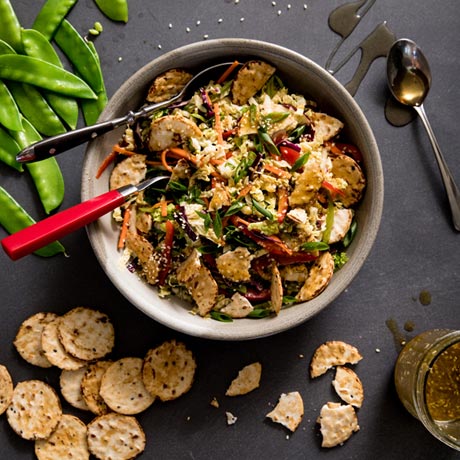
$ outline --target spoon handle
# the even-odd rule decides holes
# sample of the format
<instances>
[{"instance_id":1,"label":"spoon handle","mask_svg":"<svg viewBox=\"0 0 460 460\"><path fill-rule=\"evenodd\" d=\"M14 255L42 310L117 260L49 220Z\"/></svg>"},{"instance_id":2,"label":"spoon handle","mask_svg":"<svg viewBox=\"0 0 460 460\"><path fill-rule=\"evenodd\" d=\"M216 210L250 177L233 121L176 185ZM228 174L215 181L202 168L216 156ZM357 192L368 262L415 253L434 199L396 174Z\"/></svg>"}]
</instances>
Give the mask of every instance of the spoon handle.
<instances>
[{"instance_id":1,"label":"spoon handle","mask_svg":"<svg viewBox=\"0 0 460 460\"><path fill-rule=\"evenodd\" d=\"M422 121L432 145L439 168L443 181L447 195L451 210L454 227L457 231L460 231L460 192L448 167L427 117L423 105L414 107Z\"/></svg>"}]
</instances>

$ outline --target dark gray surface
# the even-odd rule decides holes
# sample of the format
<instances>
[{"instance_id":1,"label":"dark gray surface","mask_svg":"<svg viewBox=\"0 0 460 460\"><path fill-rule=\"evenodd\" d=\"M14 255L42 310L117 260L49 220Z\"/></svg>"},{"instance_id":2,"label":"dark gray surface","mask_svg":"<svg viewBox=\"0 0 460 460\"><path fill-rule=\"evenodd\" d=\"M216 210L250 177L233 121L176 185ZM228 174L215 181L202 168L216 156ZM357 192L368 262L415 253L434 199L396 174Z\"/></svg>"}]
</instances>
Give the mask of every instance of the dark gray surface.
<instances>
[{"instance_id":1,"label":"dark gray surface","mask_svg":"<svg viewBox=\"0 0 460 460\"><path fill-rule=\"evenodd\" d=\"M314 459L454 459L460 455L434 439L401 406L393 389L392 372L398 349L386 322L392 318L406 337L437 327L459 329L460 265L460 235L453 231L440 176L420 120L400 129L386 123L383 108L387 95L384 59L375 61L355 97L373 128L380 149L385 177L385 206L379 235L367 262L352 284L334 303L310 321L278 336L248 342L224 343L183 336L154 322L133 308L109 282L96 261L83 229L63 239L69 256L46 260L31 256L13 263L0 252L0 297L2 312L0 327L0 363L7 365L15 381L40 377L58 388L58 371L35 368L21 359L11 344L22 320L40 310L63 313L78 305L94 306L110 314L117 331L115 356L143 356L147 349L169 338L183 339L196 355L198 366L195 383L188 395L169 403L157 402L138 418L146 432L147 446L142 458L175 459L248 459L253 458ZM91 0L80 0L68 18L83 34L98 20L104 24L104 33L96 40L110 96L131 73L160 54L182 45L208 38L229 37L256 38L288 47L323 65L339 38L328 27L327 19L332 9L346 2L323 0L300 2L277 1L275 7L270 0L149 1L131 0L128 25L116 24L103 17ZM460 183L458 132L460 20L457 0L377 1L340 51L343 57L383 20L398 37L412 38L422 47L432 66L433 85L425 106L452 173ZM327 340L344 340L357 346L365 358L355 367L365 386L365 403L358 413L360 429L345 445L330 450L320 449L321 438L315 421L324 402L337 399L331 388L332 372L312 382L308 376L308 364L315 347ZM301 391L305 406L304 419L294 435L263 418L282 392ZM0 165L0 183L38 219L43 217L31 180ZM261 387L249 395L231 399L224 396L227 385L241 367L257 359L264 365ZM79 202L83 146L58 157L67 184L63 209ZM3 415L0 419L0 459L33 459L33 445L14 434ZM12 0L23 27L30 27L43 1ZM357 57L336 75L342 83L347 83L357 64ZM424 306L417 299L424 288L432 293L432 304ZM235 425L226 426L225 410L239 417ZM64 404L64 410L89 421L91 417ZM406 321L413 321L416 329L409 334L402 329ZM218 409L209 404L214 396L221 403Z\"/></svg>"}]
</instances>

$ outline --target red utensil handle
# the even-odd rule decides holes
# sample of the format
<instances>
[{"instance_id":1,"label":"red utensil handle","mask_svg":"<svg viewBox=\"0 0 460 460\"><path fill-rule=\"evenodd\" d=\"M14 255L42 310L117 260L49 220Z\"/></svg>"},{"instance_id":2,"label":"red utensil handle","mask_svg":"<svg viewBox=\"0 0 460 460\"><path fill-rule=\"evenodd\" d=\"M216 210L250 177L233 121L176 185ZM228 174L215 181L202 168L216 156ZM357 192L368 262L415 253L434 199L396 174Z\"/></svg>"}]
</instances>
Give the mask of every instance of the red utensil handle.
<instances>
[{"instance_id":1,"label":"red utensil handle","mask_svg":"<svg viewBox=\"0 0 460 460\"><path fill-rule=\"evenodd\" d=\"M12 260L16 260L33 252L94 221L100 217L124 203L125 197L117 190L113 190L106 193L81 203L51 216L5 238L1 242L3 248L7 254Z\"/></svg>"}]
</instances>

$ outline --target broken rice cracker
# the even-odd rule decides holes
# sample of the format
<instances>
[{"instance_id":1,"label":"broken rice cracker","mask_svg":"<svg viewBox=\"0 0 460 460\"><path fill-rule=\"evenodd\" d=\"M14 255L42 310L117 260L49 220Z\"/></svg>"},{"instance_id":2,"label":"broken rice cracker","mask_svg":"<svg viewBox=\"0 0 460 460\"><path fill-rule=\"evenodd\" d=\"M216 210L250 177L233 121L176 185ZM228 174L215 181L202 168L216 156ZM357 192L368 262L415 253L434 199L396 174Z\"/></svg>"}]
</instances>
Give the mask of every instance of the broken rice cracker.
<instances>
[{"instance_id":1,"label":"broken rice cracker","mask_svg":"<svg viewBox=\"0 0 460 460\"><path fill-rule=\"evenodd\" d=\"M304 412L304 407L302 398L299 392L292 392L285 394L281 394L278 403L273 410L265 416L269 418L274 422L279 423L286 427L293 432L296 430L302 419Z\"/></svg>"},{"instance_id":2,"label":"broken rice cracker","mask_svg":"<svg viewBox=\"0 0 460 460\"><path fill-rule=\"evenodd\" d=\"M362 357L358 350L353 346L341 341L329 341L319 346L314 353L310 365L310 375L312 379L325 373L329 369L335 366L343 365L348 363L355 364L360 361Z\"/></svg>"},{"instance_id":3,"label":"broken rice cracker","mask_svg":"<svg viewBox=\"0 0 460 460\"><path fill-rule=\"evenodd\" d=\"M67 414L63 414L57 427L50 437L44 440L39 440L35 441L35 453L38 460L49 460L64 459L85 460L89 459L89 452L87 442L87 427L80 419L72 415Z\"/></svg>"},{"instance_id":4,"label":"broken rice cracker","mask_svg":"<svg viewBox=\"0 0 460 460\"><path fill-rule=\"evenodd\" d=\"M255 362L246 366L239 371L238 375L231 383L225 394L228 396L234 396L243 395L248 393L259 387L260 380L261 376L262 367L259 362Z\"/></svg>"},{"instance_id":5,"label":"broken rice cracker","mask_svg":"<svg viewBox=\"0 0 460 460\"><path fill-rule=\"evenodd\" d=\"M332 382L332 384L340 398L347 403L358 408L361 408L364 398L364 392L362 382L354 371L348 368L341 366L337 366L336 371L335 378Z\"/></svg>"},{"instance_id":6,"label":"broken rice cracker","mask_svg":"<svg viewBox=\"0 0 460 460\"><path fill-rule=\"evenodd\" d=\"M321 409L320 415L317 420L320 425L320 429L322 436L322 447L333 447L343 443L350 438L353 433L359 430L358 420L354 408L350 405L342 405L339 403L327 402Z\"/></svg>"}]
</instances>

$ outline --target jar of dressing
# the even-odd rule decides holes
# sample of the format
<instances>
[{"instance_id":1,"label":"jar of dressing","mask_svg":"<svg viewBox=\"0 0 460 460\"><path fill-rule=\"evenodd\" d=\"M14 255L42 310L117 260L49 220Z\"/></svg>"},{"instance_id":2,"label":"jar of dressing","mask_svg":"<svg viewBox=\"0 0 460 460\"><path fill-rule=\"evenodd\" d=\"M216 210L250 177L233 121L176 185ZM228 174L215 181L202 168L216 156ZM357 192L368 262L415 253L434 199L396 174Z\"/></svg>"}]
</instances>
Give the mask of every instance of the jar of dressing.
<instances>
[{"instance_id":1,"label":"jar of dressing","mask_svg":"<svg viewBox=\"0 0 460 460\"><path fill-rule=\"evenodd\" d=\"M400 353L396 363L394 375L396 390L401 401L407 410L416 418L421 421L429 432L448 446L460 451L460 331L441 329L437 329L424 332L414 338L406 344Z\"/></svg>"}]
</instances>

